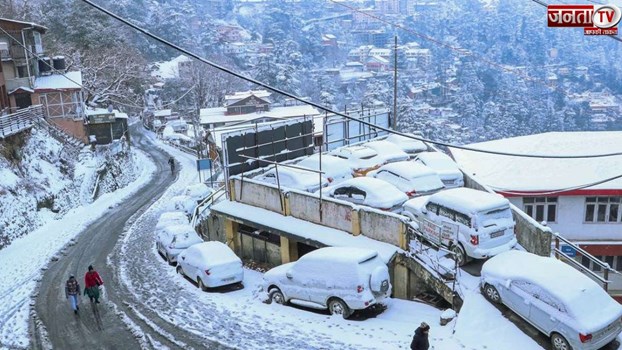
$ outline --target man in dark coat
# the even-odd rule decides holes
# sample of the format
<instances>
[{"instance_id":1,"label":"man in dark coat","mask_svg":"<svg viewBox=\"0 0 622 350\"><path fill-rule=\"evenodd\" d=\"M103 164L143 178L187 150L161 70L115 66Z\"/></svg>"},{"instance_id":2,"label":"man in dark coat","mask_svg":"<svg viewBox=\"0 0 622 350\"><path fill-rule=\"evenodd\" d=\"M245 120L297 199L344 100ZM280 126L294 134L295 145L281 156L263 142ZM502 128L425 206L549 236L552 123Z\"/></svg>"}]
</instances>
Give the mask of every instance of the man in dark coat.
<instances>
[{"instance_id":1,"label":"man in dark coat","mask_svg":"<svg viewBox=\"0 0 622 350\"><path fill-rule=\"evenodd\" d=\"M415 334L412 341L410 346L411 350L428 350L429 348L428 334L430 327L426 322L422 322L420 326L416 329Z\"/></svg>"}]
</instances>

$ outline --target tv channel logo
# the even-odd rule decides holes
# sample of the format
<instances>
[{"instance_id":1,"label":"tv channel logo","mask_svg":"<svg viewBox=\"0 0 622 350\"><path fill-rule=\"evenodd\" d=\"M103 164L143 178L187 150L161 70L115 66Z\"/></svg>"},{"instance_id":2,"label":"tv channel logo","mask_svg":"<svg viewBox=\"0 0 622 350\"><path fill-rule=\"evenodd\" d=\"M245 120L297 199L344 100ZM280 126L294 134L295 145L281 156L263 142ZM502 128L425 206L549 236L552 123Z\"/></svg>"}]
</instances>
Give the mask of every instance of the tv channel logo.
<instances>
[{"instance_id":1,"label":"tv channel logo","mask_svg":"<svg viewBox=\"0 0 622 350\"><path fill-rule=\"evenodd\" d=\"M612 4L605 5L547 5L547 21L549 27L580 27L584 28L584 35L617 35L618 31L618 25L622 16L620 8Z\"/></svg>"}]
</instances>

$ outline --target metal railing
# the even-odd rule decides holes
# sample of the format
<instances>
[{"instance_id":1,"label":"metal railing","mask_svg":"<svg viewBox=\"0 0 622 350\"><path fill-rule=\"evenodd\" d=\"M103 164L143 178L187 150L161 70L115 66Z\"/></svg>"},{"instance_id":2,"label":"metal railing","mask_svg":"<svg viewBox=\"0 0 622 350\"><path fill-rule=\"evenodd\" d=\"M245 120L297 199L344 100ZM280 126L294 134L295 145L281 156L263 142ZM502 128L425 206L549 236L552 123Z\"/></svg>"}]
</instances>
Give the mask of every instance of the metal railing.
<instances>
[{"instance_id":1,"label":"metal railing","mask_svg":"<svg viewBox=\"0 0 622 350\"><path fill-rule=\"evenodd\" d=\"M192 227L196 227L197 222L198 218L218 200L226 193L224 185L217 189L207 197L198 204L195 208L191 219L191 223Z\"/></svg>"},{"instance_id":2,"label":"metal railing","mask_svg":"<svg viewBox=\"0 0 622 350\"><path fill-rule=\"evenodd\" d=\"M553 233L555 245L553 249L556 258L560 260L560 257L572 266L600 282L603 286L604 290L608 292L608 286L610 282L609 277L609 272L616 273L619 272L612 268L608 264L601 261L577 245L562 236L558 233ZM569 246L582 256L587 258L594 264L603 269L603 275L602 277L598 274L575 260L560 249L560 241Z\"/></svg>"},{"instance_id":3,"label":"metal railing","mask_svg":"<svg viewBox=\"0 0 622 350\"><path fill-rule=\"evenodd\" d=\"M5 138L23 131L30 128L44 117L43 110L41 105L38 105L18 110L14 113L0 116L0 138Z\"/></svg>"}]
</instances>

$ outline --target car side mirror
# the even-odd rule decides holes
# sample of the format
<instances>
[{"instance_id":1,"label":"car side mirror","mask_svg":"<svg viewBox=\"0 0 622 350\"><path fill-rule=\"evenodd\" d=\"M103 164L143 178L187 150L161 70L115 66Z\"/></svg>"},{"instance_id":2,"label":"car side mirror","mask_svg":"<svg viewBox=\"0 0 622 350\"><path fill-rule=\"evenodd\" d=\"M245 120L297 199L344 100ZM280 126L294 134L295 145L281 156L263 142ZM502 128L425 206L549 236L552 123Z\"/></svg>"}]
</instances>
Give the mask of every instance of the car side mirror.
<instances>
[{"instance_id":1,"label":"car side mirror","mask_svg":"<svg viewBox=\"0 0 622 350\"><path fill-rule=\"evenodd\" d=\"M287 271L286 274L285 274L288 279L292 279L293 277L291 273L291 271Z\"/></svg>"}]
</instances>

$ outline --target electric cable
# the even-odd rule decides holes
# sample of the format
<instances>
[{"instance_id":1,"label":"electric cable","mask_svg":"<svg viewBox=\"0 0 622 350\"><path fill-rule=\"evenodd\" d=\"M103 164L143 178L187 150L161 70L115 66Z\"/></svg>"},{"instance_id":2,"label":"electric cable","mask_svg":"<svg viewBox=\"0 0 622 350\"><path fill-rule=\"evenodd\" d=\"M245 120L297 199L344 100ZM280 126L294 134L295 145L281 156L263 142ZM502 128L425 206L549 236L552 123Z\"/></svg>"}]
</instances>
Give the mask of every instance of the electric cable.
<instances>
[{"instance_id":1,"label":"electric cable","mask_svg":"<svg viewBox=\"0 0 622 350\"><path fill-rule=\"evenodd\" d=\"M583 189L594 186L611 181L622 178L622 174L611 177L586 184L570 187L552 190L544 192L540 192L516 191L508 189L501 188L488 185L489 187L497 192L502 192L505 194L520 196L540 196L547 195L558 194L570 191Z\"/></svg>"},{"instance_id":2,"label":"electric cable","mask_svg":"<svg viewBox=\"0 0 622 350\"><path fill-rule=\"evenodd\" d=\"M431 140L400 132L353 117L344 113L338 112L314 102L310 101L247 76L215 63L158 36L120 16L94 3L90 0L81 0L101 12L121 22L158 42L185 54L214 68L236 77L297 101L314 107L320 110L357 122L375 129L402 136L411 139L442 146L475 152L500 155L531 158L562 159L572 159L595 158L615 156L621 156L622 152L617 152L602 154L578 155L556 155L534 154L520 154L508 152L485 150L438 141Z\"/></svg>"}]
</instances>

